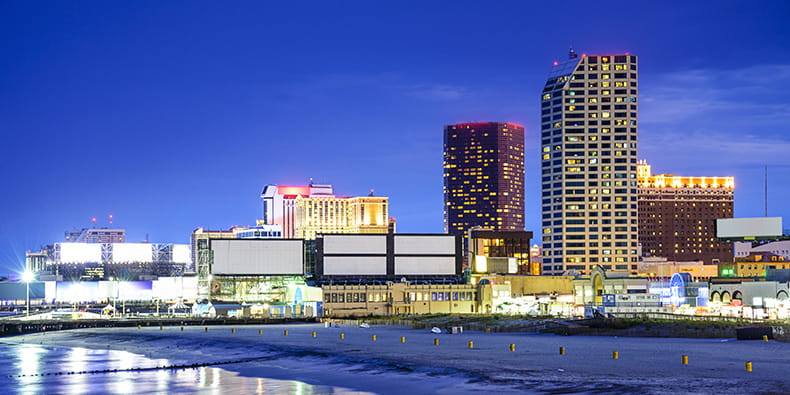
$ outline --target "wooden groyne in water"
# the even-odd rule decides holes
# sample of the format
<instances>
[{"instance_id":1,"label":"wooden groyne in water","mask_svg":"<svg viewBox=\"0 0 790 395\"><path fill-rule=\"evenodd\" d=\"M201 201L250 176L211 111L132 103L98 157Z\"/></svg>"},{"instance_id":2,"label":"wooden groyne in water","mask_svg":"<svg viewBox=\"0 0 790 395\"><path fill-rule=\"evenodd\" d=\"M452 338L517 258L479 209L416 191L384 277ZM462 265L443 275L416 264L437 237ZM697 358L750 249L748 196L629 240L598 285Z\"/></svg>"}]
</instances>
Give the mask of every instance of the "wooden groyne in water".
<instances>
[{"instance_id":1,"label":"wooden groyne in water","mask_svg":"<svg viewBox=\"0 0 790 395\"><path fill-rule=\"evenodd\" d=\"M315 318L282 318L248 319L220 318L215 319L195 318L133 318L131 319L57 319L22 321L10 320L0 321L0 337L20 335L22 334L65 330L85 328L103 328L126 327L177 326L204 326L227 325L267 325L301 323L314 323L319 321Z\"/></svg>"}]
</instances>

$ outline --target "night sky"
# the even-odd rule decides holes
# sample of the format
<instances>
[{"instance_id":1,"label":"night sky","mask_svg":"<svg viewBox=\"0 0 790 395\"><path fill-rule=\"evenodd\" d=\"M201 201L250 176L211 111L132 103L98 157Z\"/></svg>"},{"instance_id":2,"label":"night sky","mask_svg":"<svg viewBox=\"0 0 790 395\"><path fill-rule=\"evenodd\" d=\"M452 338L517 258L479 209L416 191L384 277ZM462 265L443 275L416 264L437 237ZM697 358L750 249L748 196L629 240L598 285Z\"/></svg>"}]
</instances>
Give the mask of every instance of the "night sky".
<instances>
[{"instance_id":1,"label":"night sky","mask_svg":"<svg viewBox=\"0 0 790 395\"><path fill-rule=\"evenodd\" d=\"M260 191L265 184L332 183L340 196L375 194L390 197L390 214L398 219L398 232L442 232L442 129L445 124L476 121L516 122L526 127L526 229L540 233L539 128L541 90L555 60L565 60L569 46L584 54L632 53L640 56L640 157L652 163L654 173L736 177L735 216L743 217L764 215L763 166L769 167L769 215L790 218L786 200L790 194L790 62L790 1L549 2L507 1L382 2L369 0L356 2L175 2L55 2L5 1L0 4L0 160L0 275L23 269L25 251L63 240L64 230L91 226L92 216L103 227L112 213L115 226L127 229L128 241L188 242L191 231L199 226L214 229L253 224L261 215Z\"/></svg>"}]
</instances>

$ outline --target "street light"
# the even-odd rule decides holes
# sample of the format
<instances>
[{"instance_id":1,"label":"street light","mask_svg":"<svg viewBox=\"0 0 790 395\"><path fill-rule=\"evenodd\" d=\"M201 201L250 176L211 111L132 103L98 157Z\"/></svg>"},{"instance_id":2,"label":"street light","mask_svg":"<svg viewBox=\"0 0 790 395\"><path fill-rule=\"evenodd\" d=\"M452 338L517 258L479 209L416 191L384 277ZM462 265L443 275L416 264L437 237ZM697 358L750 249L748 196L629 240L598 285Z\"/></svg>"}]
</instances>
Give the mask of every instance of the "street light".
<instances>
[{"instance_id":1,"label":"street light","mask_svg":"<svg viewBox=\"0 0 790 395\"><path fill-rule=\"evenodd\" d=\"M30 282L34 280L34 273L28 270L26 270L22 275L22 279L26 284L26 316L29 316L30 306L30 299L29 286Z\"/></svg>"}]
</instances>

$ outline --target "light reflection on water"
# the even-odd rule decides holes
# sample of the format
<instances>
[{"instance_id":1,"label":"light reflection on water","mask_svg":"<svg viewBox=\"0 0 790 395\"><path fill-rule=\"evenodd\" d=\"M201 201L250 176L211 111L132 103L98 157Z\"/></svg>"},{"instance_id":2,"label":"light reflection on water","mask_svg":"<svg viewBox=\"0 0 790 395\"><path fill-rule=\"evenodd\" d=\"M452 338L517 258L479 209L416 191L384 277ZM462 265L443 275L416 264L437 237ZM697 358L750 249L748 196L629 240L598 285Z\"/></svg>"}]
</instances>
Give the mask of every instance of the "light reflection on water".
<instances>
[{"instance_id":1,"label":"light reflection on water","mask_svg":"<svg viewBox=\"0 0 790 395\"><path fill-rule=\"evenodd\" d=\"M88 394L95 393L134 394L155 393L190 393L213 394L229 393L290 394L342 393L348 390L329 386L311 385L296 381L240 376L233 372L214 367L202 367L186 369L157 369L142 371L129 371L136 368L149 368L172 365L167 359L152 359L123 351L109 350L95 350L80 348L52 348L29 344L13 345L0 343L0 360L7 362L0 365L0 388L12 388L18 393L28 394L55 393ZM97 370L118 370L117 372L97 373L76 373Z\"/></svg>"}]
</instances>

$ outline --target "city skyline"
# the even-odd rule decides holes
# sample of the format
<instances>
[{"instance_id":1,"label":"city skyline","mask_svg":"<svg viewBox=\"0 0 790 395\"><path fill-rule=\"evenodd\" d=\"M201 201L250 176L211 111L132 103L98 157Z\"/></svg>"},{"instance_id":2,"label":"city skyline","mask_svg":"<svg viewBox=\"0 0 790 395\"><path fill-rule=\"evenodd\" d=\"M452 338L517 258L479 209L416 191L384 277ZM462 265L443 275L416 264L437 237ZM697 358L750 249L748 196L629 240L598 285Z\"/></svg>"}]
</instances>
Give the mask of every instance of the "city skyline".
<instances>
[{"instance_id":1,"label":"city skyline","mask_svg":"<svg viewBox=\"0 0 790 395\"><path fill-rule=\"evenodd\" d=\"M253 224L260 215L258 193L265 184L302 185L310 178L335 185L342 196L365 195L371 190L390 199L390 214L397 219L399 232L442 232L442 125L493 120L525 125L525 228L538 234L540 223L540 91L554 61L563 61L571 44L580 54L633 53L640 55L640 153L658 173L736 177L735 217L763 216L763 170L769 166L769 216L790 214L780 199L787 193L790 143L786 135L790 58L783 18L789 5L764 2L744 4L732 2L670 3L652 7L620 2L605 10L570 2L566 14L575 26L560 29L552 19L557 7L506 2L495 4L453 3L453 8L437 5L410 7L349 3L349 9L318 3L307 11L286 5L239 4L232 8L158 6L124 9L96 2L85 5L56 5L42 9L23 2L0 5L5 61L0 66L0 123L5 139L0 168L7 185L0 201L0 275L21 270L25 252L62 239L64 230L91 226L90 218L114 214L114 227L127 229L127 241L187 243L191 231L200 226L217 229ZM612 27L599 24L616 9L631 15ZM501 23L501 15L523 15L522 24ZM456 29L451 20L474 21L472 29Z\"/></svg>"}]
</instances>

